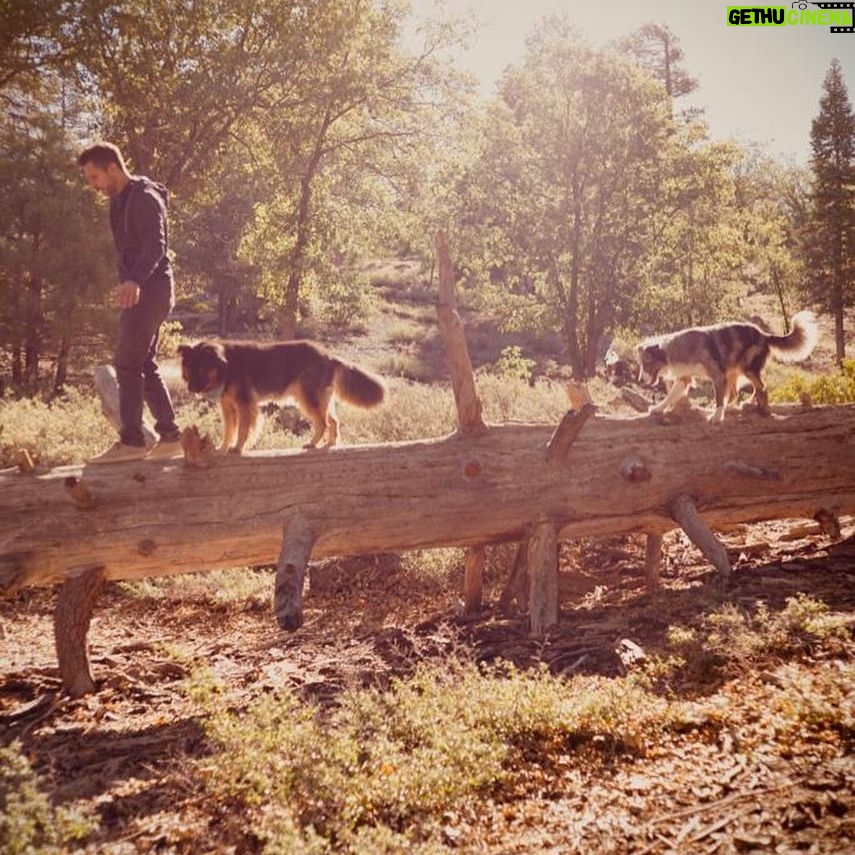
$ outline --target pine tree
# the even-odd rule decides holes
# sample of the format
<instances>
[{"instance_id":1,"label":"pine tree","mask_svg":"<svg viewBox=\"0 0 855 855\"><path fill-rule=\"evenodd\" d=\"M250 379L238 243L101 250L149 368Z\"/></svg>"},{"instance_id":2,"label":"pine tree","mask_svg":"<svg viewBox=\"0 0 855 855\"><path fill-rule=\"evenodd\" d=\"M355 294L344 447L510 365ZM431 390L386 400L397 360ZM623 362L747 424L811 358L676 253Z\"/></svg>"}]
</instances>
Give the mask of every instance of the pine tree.
<instances>
[{"instance_id":1,"label":"pine tree","mask_svg":"<svg viewBox=\"0 0 855 855\"><path fill-rule=\"evenodd\" d=\"M848 96L839 61L834 59L824 80L819 114L812 123L811 135L813 180L811 225L805 241L812 295L835 318L836 360L841 363L845 356L844 319L847 307L855 303L855 117Z\"/></svg>"}]
</instances>

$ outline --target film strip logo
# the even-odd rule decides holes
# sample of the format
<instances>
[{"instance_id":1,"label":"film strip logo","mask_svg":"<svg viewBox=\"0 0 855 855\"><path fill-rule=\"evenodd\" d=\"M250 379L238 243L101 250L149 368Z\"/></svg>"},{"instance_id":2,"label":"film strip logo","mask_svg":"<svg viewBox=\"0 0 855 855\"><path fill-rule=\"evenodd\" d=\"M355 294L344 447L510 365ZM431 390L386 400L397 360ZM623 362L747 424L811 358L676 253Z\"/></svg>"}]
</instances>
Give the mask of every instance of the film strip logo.
<instances>
[{"instance_id":1,"label":"film strip logo","mask_svg":"<svg viewBox=\"0 0 855 855\"><path fill-rule=\"evenodd\" d=\"M810 5L817 7L823 10L849 10L850 16L850 20L855 25L855 2L840 2L836 3L824 2L811 2ZM855 26L830 26L830 33L855 33ZM799 4L793 4L793 8L801 7L806 8L808 4L797 3Z\"/></svg>"}]
</instances>

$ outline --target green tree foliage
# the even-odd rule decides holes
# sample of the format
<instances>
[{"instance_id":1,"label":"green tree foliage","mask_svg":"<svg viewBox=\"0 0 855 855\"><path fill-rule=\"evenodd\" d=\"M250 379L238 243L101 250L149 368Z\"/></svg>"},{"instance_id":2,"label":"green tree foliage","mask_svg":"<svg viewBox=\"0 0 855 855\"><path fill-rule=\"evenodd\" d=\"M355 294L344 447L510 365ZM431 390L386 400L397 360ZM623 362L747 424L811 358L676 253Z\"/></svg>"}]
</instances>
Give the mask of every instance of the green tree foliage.
<instances>
[{"instance_id":1,"label":"green tree foliage","mask_svg":"<svg viewBox=\"0 0 855 855\"><path fill-rule=\"evenodd\" d=\"M800 229L803 225L807 208L807 174L802 168L781 165L770 157L748 150L734 168L736 212L745 255L741 265L741 278L752 290L773 295L778 303L784 328L788 330L791 317L800 307L805 271L798 249Z\"/></svg>"},{"instance_id":2,"label":"green tree foliage","mask_svg":"<svg viewBox=\"0 0 855 855\"><path fill-rule=\"evenodd\" d=\"M667 93L672 99L688 95L697 88L697 81L681 65L684 55L677 36L665 24L647 23L621 42L621 48L636 59L638 63L663 85Z\"/></svg>"},{"instance_id":3,"label":"green tree foliage","mask_svg":"<svg viewBox=\"0 0 855 855\"><path fill-rule=\"evenodd\" d=\"M308 20L301 34L302 50L312 57L323 57L323 61L307 64L299 76L286 77L261 125L274 165L269 177L276 194L258 209L256 221L244 244L244 256L261 266L267 296L282 303L281 333L288 338L294 334L304 285L325 288L335 274L331 267L351 273L356 255L374 248L392 233L389 217L397 196L423 165L416 156L459 89L456 77L439 62L438 54L458 37L455 28L426 28L422 48L413 52L400 47L406 6L398 0L353 3L349 0L324 0L307 7Z\"/></svg>"},{"instance_id":4,"label":"green tree foliage","mask_svg":"<svg viewBox=\"0 0 855 855\"><path fill-rule=\"evenodd\" d=\"M179 0L175 2L150 2L146 0L82 0L65 23L68 50L76 59L82 79L97 90L101 99L98 128L103 137L117 140L135 170L155 176L174 190L192 182L214 162L245 116L271 107L274 90L280 91L282 82L294 78L310 59L300 48L307 7L292 0L260 0L250 3L227 0Z\"/></svg>"},{"instance_id":5,"label":"green tree foliage","mask_svg":"<svg viewBox=\"0 0 855 855\"><path fill-rule=\"evenodd\" d=\"M48 74L23 97L21 89L5 93L20 104L0 119L0 347L6 352L13 382L26 390L40 389L45 375L40 366L46 355L55 360L51 383L57 390L65 382L71 345L102 329L102 310L112 271L106 217L80 183L74 159L76 146L66 126L62 91L55 77Z\"/></svg>"},{"instance_id":6,"label":"green tree foliage","mask_svg":"<svg viewBox=\"0 0 855 855\"><path fill-rule=\"evenodd\" d=\"M811 197L811 216L805 236L805 249L813 295L834 316L837 361L842 364L845 354L844 319L846 308L855 302L855 119L839 61L833 60L824 80L819 114L812 123L811 134L813 185Z\"/></svg>"},{"instance_id":7,"label":"green tree foliage","mask_svg":"<svg viewBox=\"0 0 855 855\"><path fill-rule=\"evenodd\" d=\"M668 93L647 73L617 51L590 49L559 19L551 19L533 34L521 66L507 70L501 84L501 96L483 119L477 154L457 184L456 204L452 203L466 270L476 282L488 281L493 308L507 328L553 329L562 335L570 365L577 377L593 373L605 336L617 326L651 326L701 321L715 314L723 298L723 285L737 261L732 223L723 212L731 209L733 189L728 170L737 156L731 147L705 143L702 125L672 119Z\"/></svg>"},{"instance_id":8,"label":"green tree foliage","mask_svg":"<svg viewBox=\"0 0 855 855\"><path fill-rule=\"evenodd\" d=\"M212 295L215 302L218 330L221 335L230 334L241 316L257 315L259 307L253 288L258 278L251 265L239 258L239 250L249 223L253 221L255 209L265 194L263 177L266 169L256 149L242 145L229 147L220 156L192 197L184 206L183 216L178 223L176 239L177 274L181 284L180 290L183 298L201 294L203 302Z\"/></svg>"}]
</instances>

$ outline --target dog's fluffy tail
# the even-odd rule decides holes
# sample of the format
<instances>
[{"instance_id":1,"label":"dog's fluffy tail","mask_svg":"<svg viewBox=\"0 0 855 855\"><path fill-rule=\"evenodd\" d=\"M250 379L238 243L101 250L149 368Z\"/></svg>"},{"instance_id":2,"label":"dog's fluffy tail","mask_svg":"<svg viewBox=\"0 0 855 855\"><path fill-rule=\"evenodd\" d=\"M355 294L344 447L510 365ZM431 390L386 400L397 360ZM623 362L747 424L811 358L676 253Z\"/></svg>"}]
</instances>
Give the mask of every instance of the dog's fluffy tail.
<instances>
[{"instance_id":1,"label":"dog's fluffy tail","mask_svg":"<svg viewBox=\"0 0 855 855\"><path fill-rule=\"evenodd\" d=\"M814 314L809 311L801 311L792 318L792 329L789 334L782 336L773 335L769 337L769 343L774 356L781 361L792 362L803 360L811 353L818 341L818 331L817 324Z\"/></svg>"},{"instance_id":2,"label":"dog's fluffy tail","mask_svg":"<svg viewBox=\"0 0 855 855\"><path fill-rule=\"evenodd\" d=\"M372 408L382 403L385 396L386 388L380 378L358 367L336 360L334 380L334 389L337 397L346 402L364 408Z\"/></svg>"}]
</instances>

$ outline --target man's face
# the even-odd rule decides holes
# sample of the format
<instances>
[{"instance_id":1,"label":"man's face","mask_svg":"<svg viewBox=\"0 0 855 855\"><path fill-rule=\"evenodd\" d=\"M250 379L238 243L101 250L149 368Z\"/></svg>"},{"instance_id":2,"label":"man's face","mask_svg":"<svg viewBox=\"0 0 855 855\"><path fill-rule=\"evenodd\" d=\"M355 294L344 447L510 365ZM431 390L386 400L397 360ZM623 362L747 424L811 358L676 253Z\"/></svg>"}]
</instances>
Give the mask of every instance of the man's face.
<instances>
[{"instance_id":1,"label":"man's face","mask_svg":"<svg viewBox=\"0 0 855 855\"><path fill-rule=\"evenodd\" d=\"M89 186L93 189L109 197L116 195L120 190L118 178L120 175L120 171L116 165L111 163L105 168L100 168L91 162L87 162L82 168L83 174Z\"/></svg>"}]
</instances>

